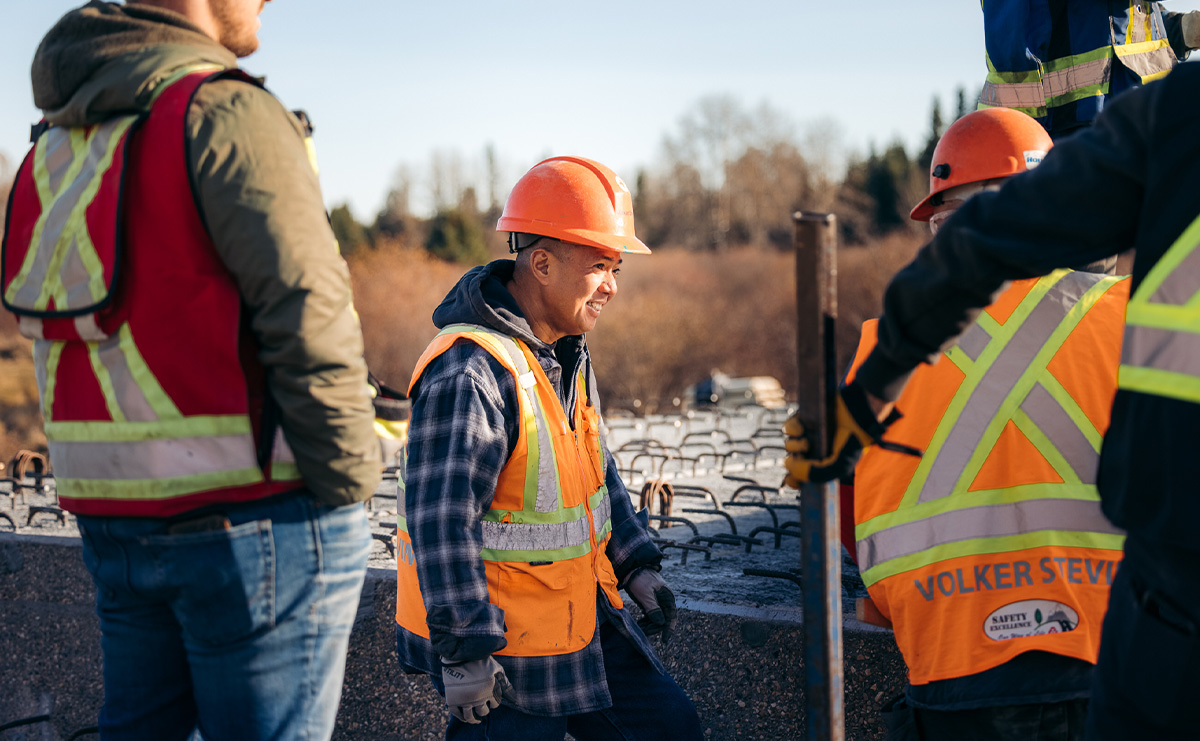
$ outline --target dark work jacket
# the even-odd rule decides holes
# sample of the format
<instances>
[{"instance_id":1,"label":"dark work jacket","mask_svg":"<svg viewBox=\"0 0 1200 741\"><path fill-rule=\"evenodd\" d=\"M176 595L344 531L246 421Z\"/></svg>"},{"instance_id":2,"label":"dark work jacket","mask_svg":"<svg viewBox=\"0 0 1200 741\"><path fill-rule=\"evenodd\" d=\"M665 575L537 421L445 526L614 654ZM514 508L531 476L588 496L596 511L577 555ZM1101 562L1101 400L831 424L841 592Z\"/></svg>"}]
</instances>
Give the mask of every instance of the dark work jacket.
<instances>
[{"instance_id":1,"label":"dark work jacket","mask_svg":"<svg viewBox=\"0 0 1200 741\"><path fill-rule=\"evenodd\" d=\"M1111 102L1091 126L1054 147L1039 168L1011 179L1000 191L980 194L965 203L909 265L897 274L886 291L877 347L858 371L857 378L870 393L894 401L911 371L921 362L930 362L962 332L1007 280L1041 276L1057 268L1085 264L1135 248L1132 288L1135 292L1152 267L1200 213L1200 66L1186 63L1163 79L1128 92ZM1200 408L1191 403L1119 389L1101 456L1099 486L1104 511L1111 521L1128 532L1126 565L1154 565L1146 580L1200 610L1199 570L1200 544L1195 525L1200 519Z\"/></svg>"}]
</instances>

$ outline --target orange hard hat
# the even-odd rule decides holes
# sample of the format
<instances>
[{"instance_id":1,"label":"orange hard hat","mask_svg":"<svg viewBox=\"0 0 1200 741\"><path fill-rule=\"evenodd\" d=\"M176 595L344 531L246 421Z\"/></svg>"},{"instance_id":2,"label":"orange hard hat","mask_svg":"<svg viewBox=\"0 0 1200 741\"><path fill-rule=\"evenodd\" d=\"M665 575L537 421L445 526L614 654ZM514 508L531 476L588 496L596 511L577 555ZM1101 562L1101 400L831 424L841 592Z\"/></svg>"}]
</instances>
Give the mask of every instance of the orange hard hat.
<instances>
[{"instance_id":1,"label":"orange hard hat","mask_svg":"<svg viewBox=\"0 0 1200 741\"><path fill-rule=\"evenodd\" d=\"M1015 175L1037 166L1053 145L1050 136L1034 118L1014 109L995 107L971 112L956 120L940 139L934 151L931 166L929 195L911 211L910 218L926 222L940 202L939 194L952 188L976 182Z\"/></svg>"},{"instance_id":2,"label":"orange hard hat","mask_svg":"<svg viewBox=\"0 0 1200 741\"><path fill-rule=\"evenodd\" d=\"M625 253L649 254L650 250L635 236L632 197L624 181L606 166L586 158L565 156L546 159L533 167L517 182L509 196L497 225L499 231L539 235L577 244L582 244Z\"/></svg>"}]
</instances>

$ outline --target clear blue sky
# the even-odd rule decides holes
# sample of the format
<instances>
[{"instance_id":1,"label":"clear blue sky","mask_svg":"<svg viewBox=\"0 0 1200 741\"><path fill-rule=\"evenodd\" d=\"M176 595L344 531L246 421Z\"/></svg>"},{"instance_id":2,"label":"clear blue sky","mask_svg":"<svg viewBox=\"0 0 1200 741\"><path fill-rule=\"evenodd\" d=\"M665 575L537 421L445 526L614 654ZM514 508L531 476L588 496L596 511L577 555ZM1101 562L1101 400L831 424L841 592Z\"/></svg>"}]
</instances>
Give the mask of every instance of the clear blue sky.
<instances>
[{"instance_id":1,"label":"clear blue sky","mask_svg":"<svg viewBox=\"0 0 1200 741\"><path fill-rule=\"evenodd\" d=\"M484 148L491 144L499 156L506 188L538 159L549 154L576 154L600 160L632 182L639 167L653 167L660 156L663 135L676 132L679 119L704 95L731 94L751 108L765 101L795 122L800 131L821 120L835 122L842 156L900 139L912 149L925 137L933 96L951 113L957 86L975 92L985 73L981 13L975 0L820 2L809 0L744 0L737 2L654 0L581 3L542 0L410 2L403 0L273 0L262 13L261 51L242 61L248 72L267 75L267 84L289 107L306 109L314 121L326 203L349 202L358 219L369 222L378 211L399 165L406 165L418 178L414 206L423 199L421 176L435 152L458 152L467 166L482 165ZM12 160L24 155L29 124L38 118L29 89L28 66L39 39L60 15L80 3L66 0L25 0L8 4L0 50L0 151ZM1169 1L1171 11L1200 8L1198 0Z\"/></svg>"}]
</instances>

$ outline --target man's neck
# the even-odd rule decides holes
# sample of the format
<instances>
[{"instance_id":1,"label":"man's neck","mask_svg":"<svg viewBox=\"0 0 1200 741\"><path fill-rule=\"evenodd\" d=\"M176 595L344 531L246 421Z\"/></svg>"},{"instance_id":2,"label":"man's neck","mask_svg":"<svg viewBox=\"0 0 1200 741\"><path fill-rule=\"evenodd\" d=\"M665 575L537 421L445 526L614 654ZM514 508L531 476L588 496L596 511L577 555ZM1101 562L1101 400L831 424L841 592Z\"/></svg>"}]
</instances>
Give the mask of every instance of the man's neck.
<instances>
[{"instance_id":1,"label":"man's neck","mask_svg":"<svg viewBox=\"0 0 1200 741\"><path fill-rule=\"evenodd\" d=\"M544 316L544 306L537 284L517 271L506 286L527 321L534 336L548 345L552 345L563 336L557 333L538 317Z\"/></svg>"}]
</instances>

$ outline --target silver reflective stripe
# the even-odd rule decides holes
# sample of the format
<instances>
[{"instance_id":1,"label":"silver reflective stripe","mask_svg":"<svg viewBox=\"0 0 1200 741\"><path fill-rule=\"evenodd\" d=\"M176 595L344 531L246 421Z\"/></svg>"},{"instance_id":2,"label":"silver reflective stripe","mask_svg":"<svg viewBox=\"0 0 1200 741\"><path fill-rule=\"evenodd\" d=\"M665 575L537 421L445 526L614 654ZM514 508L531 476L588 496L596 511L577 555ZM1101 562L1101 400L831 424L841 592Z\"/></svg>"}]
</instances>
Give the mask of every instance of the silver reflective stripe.
<instances>
[{"instance_id":1,"label":"silver reflective stripe","mask_svg":"<svg viewBox=\"0 0 1200 741\"><path fill-rule=\"evenodd\" d=\"M1040 300L982 376L946 438L950 444L937 454L923 483L918 500L922 503L939 499L950 495L982 441L984 434L1023 374L1059 325L1087 290L1105 276L1072 271L1060 279Z\"/></svg>"},{"instance_id":2,"label":"silver reflective stripe","mask_svg":"<svg viewBox=\"0 0 1200 741\"><path fill-rule=\"evenodd\" d=\"M1168 46L1163 46L1152 50L1131 54L1120 54L1119 58L1122 64L1131 71L1143 78L1152 76L1173 68L1177 60L1172 49Z\"/></svg>"},{"instance_id":3,"label":"silver reflective stripe","mask_svg":"<svg viewBox=\"0 0 1200 741\"><path fill-rule=\"evenodd\" d=\"M1112 59L1110 55L1103 58L1089 61L1045 73L1042 81L1047 99L1065 95L1076 90L1096 85L1103 85L1110 81L1111 75Z\"/></svg>"},{"instance_id":4,"label":"silver reflective stripe","mask_svg":"<svg viewBox=\"0 0 1200 741\"><path fill-rule=\"evenodd\" d=\"M957 342L957 347L965 353L972 361L976 361L992 339L989 333L980 324L975 323L961 336Z\"/></svg>"},{"instance_id":5,"label":"silver reflective stripe","mask_svg":"<svg viewBox=\"0 0 1200 741\"><path fill-rule=\"evenodd\" d=\"M997 83L988 81L984 84L980 97L980 102L984 105L992 107L1031 108L1042 108L1046 106L1046 98L1044 90L1040 82L1011 83Z\"/></svg>"},{"instance_id":6,"label":"silver reflective stripe","mask_svg":"<svg viewBox=\"0 0 1200 741\"><path fill-rule=\"evenodd\" d=\"M1162 281L1151 295L1145 300L1149 303L1176 306L1182 306L1188 303L1200 289L1200 250L1196 244L1188 248L1188 253L1179 263Z\"/></svg>"},{"instance_id":7,"label":"silver reflective stripe","mask_svg":"<svg viewBox=\"0 0 1200 741\"><path fill-rule=\"evenodd\" d=\"M30 339L39 340L44 339L44 325L43 320L36 318L25 316L20 316L18 320L18 325L20 333L25 337Z\"/></svg>"},{"instance_id":8,"label":"silver reflective stripe","mask_svg":"<svg viewBox=\"0 0 1200 741\"><path fill-rule=\"evenodd\" d=\"M1097 501L1069 499L1036 499L1020 502L956 510L887 528L858 541L860 568L865 571L891 560L920 553L936 546L975 539L1025 535L1041 531L1061 531L1112 534L1124 534L1105 518Z\"/></svg>"},{"instance_id":9,"label":"silver reflective stripe","mask_svg":"<svg viewBox=\"0 0 1200 741\"><path fill-rule=\"evenodd\" d=\"M130 442L58 442L51 440L48 444L56 475L63 479L126 480L169 479L202 474L217 474L246 469L258 469L252 435L239 435L172 438Z\"/></svg>"},{"instance_id":10,"label":"silver reflective stripe","mask_svg":"<svg viewBox=\"0 0 1200 741\"><path fill-rule=\"evenodd\" d=\"M482 522L482 532L483 548L506 551L547 551L589 544L592 536L586 515L582 518L562 523L535 524L519 523L501 523L486 520Z\"/></svg>"},{"instance_id":11,"label":"silver reflective stripe","mask_svg":"<svg viewBox=\"0 0 1200 741\"><path fill-rule=\"evenodd\" d=\"M980 97L980 103L991 107L1036 108L1047 106L1049 99L1056 98L1087 87L1106 84L1111 80L1112 57L1105 57L1056 70L1044 72L1041 81L1015 83L986 81Z\"/></svg>"},{"instance_id":12,"label":"silver reflective stripe","mask_svg":"<svg viewBox=\"0 0 1200 741\"><path fill-rule=\"evenodd\" d=\"M548 424L536 391L532 392L518 384L518 394L524 394L534 413L538 440L538 485L534 512L547 513L557 511L560 507L558 473L555 464L554 448ZM488 332L505 347L520 377L533 374L526 357L514 339L508 336L495 332Z\"/></svg>"},{"instance_id":13,"label":"silver reflective stripe","mask_svg":"<svg viewBox=\"0 0 1200 741\"><path fill-rule=\"evenodd\" d=\"M1160 369L1200 378L1200 335L1187 332L1132 325L1126 325L1121 364L1128 366Z\"/></svg>"},{"instance_id":14,"label":"silver reflective stripe","mask_svg":"<svg viewBox=\"0 0 1200 741\"><path fill-rule=\"evenodd\" d=\"M598 536L604 526L611 519L611 507L610 496L606 493L593 511L592 509L593 532Z\"/></svg>"},{"instance_id":15,"label":"silver reflective stripe","mask_svg":"<svg viewBox=\"0 0 1200 741\"><path fill-rule=\"evenodd\" d=\"M74 325L76 331L82 340L99 342L111 336L102 331L98 325L95 313L89 313L75 318Z\"/></svg>"},{"instance_id":16,"label":"silver reflective stripe","mask_svg":"<svg viewBox=\"0 0 1200 741\"><path fill-rule=\"evenodd\" d=\"M122 346L122 333L119 332L106 340L94 344L96 354L111 380L116 402L126 421L133 422L147 422L160 420L155 412L142 389L137 382L128 364L128 359Z\"/></svg>"},{"instance_id":17,"label":"silver reflective stripe","mask_svg":"<svg viewBox=\"0 0 1200 741\"><path fill-rule=\"evenodd\" d=\"M295 459L294 455L287 443L281 427L278 427L276 432L272 450L272 461L288 463L294 463Z\"/></svg>"},{"instance_id":18,"label":"silver reflective stripe","mask_svg":"<svg viewBox=\"0 0 1200 741\"><path fill-rule=\"evenodd\" d=\"M1077 424L1040 382L1029 393L1020 408L1051 442L1075 473L1081 483L1091 485L1096 483L1099 454Z\"/></svg>"},{"instance_id":19,"label":"silver reflective stripe","mask_svg":"<svg viewBox=\"0 0 1200 741\"><path fill-rule=\"evenodd\" d=\"M1129 12L1127 16L1127 39L1129 43L1136 43L1149 40L1150 32L1147 16L1148 10L1144 5L1143 0L1133 0L1130 4Z\"/></svg>"},{"instance_id":20,"label":"silver reflective stripe","mask_svg":"<svg viewBox=\"0 0 1200 741\"><path fill-rule=\"evenodd\" d=\"M53 340L38 339L33 342L33 354L35 374L45 423L51 421L51 408L53 399L48 394L47 383L49 376L49 367L51 352L55 344ZM36 320L40 327L42 320ZM26 318L22 317L22 322Z\"/></svg>"},{"instance_id":21,"label":"silver reflective stripe","mask_svg":"<svg viewBox=\"0 0 1200 741\"><path fill-rule=\"evenodd\" d=\"M59 271L61 282L70 299L66 306L56 305L56 310L63 311L80 305L74 301L79 298L86 307L94 301L89 285L91 278L79 257L81 247L78 242L78 234L64 235L65 231L72 222L72 217L82 219L75 211L84 206L82 199L94 193L93 180L102 175L98 168L111 165L108 149L113 135L120 128L129 128L130 118L116 118L97 126L86 142L85 158L82 163L76 163L71 144L72 132L80 137L79 129L51 127L42 138L46 146L45 162L53 196L51 203L42 205L48 211L42 215L42 225L38 242L29 246L35 255L30 271L20 288L9 299L9 303L22 307L34 307L48 279L48 273L58 251L56 247L61 238L68 237L69 243L61 257L63 261ZM79 164L83 167L65 185L62 180Z\"/></svg>"}]
</instances>

